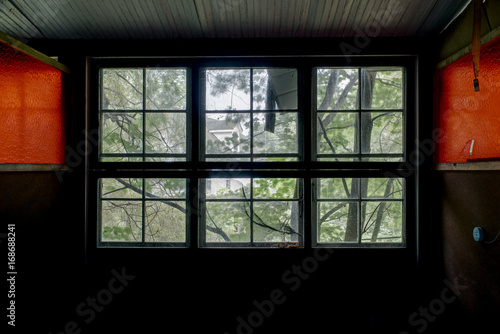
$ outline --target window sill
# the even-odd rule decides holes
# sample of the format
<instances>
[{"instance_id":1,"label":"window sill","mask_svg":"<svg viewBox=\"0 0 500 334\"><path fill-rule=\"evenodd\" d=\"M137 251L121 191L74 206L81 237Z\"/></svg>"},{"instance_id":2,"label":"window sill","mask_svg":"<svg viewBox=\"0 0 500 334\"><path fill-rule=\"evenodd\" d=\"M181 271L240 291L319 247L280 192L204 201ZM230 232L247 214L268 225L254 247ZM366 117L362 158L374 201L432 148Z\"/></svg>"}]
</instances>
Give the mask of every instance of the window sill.
<instances>
[{"instance_id":1,"label":"window sill","mask_svg":"<svg viewBox=\"0 0 500 334\"><path fill-rule=\"evenodd\" d=\"M69 170L69 166L58 164L20 164L0 163L0 172L47 172L58 171Z\"/></svg>"},{"instance_id":2,"label":"window sill","mask_svg":"<svg viewBox=\"0 0 500 334\"><path fill-rule=\"evenodd\" d=\"M477 162L455 163L439 163L434 165L434 170L439 171L485 171L500 170L500 161L479 161Z\"/></svg>"}]
</instances>

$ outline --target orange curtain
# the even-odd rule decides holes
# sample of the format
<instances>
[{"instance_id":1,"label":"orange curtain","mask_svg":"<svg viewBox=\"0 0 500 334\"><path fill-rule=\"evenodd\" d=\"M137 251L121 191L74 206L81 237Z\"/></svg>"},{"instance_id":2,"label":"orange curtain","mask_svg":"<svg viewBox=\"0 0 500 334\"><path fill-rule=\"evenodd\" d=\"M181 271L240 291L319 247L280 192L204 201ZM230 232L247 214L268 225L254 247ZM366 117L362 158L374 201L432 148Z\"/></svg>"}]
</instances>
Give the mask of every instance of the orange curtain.
<instances>
[{"instance_id":1,"label":"orange curtain","mask_svg":"<svg viewBox=\"0 0 500 334\"><path fill-rule=\"evenodd\" d=\"M63 73L57 69L0 41L0 163L33 164L65 164L65 149L63 82Z\"/></svg>"}]
</instances>

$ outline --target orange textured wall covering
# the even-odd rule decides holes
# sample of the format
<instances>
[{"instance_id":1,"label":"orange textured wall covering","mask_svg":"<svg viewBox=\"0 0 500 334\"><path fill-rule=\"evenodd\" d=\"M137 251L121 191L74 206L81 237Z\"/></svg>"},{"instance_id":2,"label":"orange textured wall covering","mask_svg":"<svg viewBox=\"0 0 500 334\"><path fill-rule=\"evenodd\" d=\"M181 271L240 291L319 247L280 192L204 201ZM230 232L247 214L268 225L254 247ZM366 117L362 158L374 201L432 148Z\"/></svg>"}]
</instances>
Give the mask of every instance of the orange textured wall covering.
<instances>
[{"instance_id":1,"label":"orange textured wall covering","mask_svg":"<svg viewBox=\"0 0 500 334\"><path fill-rule=\"evenodd\" d=\"M63 74L58 70L28 55L16 50L7 44L0 42L0 163L53 164L65 164L65 140L64 127Z\"/></svg>"},{"instance_id":2,"label":"orange textured wall covering","mask_svg":"<svg viewBox=\"0 0 500 334\"><path fill-rule=\"evenodd\" d=\"M475 93L473 86L474 75L472 65L472 55L468 54L449 65L439 70L436 74L435 94L436 98L436 127L442 130L442 140L437 144L435 160L439 163L454 163L485 159L500 159L500 37L480 47L481 53L479 79L480 91ZM472 154L470 155L472 140L474 140Z\"/></svg>"}]
</instances>

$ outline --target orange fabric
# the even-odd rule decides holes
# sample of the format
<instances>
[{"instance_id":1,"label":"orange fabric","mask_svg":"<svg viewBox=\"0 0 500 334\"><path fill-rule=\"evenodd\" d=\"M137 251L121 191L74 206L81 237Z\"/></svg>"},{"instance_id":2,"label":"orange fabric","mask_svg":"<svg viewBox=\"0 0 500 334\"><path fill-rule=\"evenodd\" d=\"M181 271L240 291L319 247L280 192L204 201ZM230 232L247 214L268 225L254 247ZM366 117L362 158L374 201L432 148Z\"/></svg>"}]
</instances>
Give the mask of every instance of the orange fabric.
<instances>
[{"instance_id":1,"label":"orange fabric","mask_svg":"<svg viewBox=\"0 0 500 334\"><path fill-rule=\"evenodd\" d=\"M65 144L63 102L63 74L58 70L30 56L15 49L9 45L0 42L0 163L58 164L65 164Z\"/></svg>"},{"instance_id":2,"label":"orange fabric","mask_svg":"<svg viewBox=\"0 0 500 334\"><path fill-rule=\"evenodd\" d=\"M474 71L471 65L472 61L472 55L468 54L437 72L435 92L436 100L436 127L442 130L441 140L437 143L435 159L437 163L450 163L465 162L469 160L490 159L500 159L500 37L481 47L480 65L481 69L479 75L480 91L475 92L472 84L474 77ZM474 140L472 155L470 155L471 140Z\"/></svg>"}]
</instances>

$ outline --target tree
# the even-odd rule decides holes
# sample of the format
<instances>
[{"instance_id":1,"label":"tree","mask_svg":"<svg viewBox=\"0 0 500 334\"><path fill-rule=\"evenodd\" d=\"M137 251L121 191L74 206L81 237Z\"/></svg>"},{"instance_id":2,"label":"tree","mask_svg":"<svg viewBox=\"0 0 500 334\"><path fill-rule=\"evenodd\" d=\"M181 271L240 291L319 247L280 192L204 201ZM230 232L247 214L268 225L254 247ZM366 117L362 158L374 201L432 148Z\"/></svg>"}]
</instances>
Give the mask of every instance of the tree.
<instances>
[{"instance_id":1,"label":"tree","mask_svg":"<svg viewBox=\"0 0 500 334\"><path fill-rule=\"evenodd\" d=\"M402 71L361 70L361 88L358 71L349 69L317 69L317 95L318 115L317 138L319 154L401 153L402 115L396 111L402 105ZM144 102L146 110L185 111L186 81L185 72L178 70L158 70L147 70L145 77L142 70L104 70L102 102L102 153L185 153L186 147L185 112L141 112ZM208 153L224 154L249 153L252 142L254 153L297 153L297 114L293 112L278 112L294 102L279 99L276 90L279 75L291 75L270 69L207 71L207 110L226 109L225 114L214 114L206 119L225 123L232 132L230 136L220 138L207 136L206 148ZM299 179L261 179L257 178L233 189L221 187L215 195L228 201L207 201L205 217L208 241L249 241L251 225L255 227L252 233L254 241L269 242L299 241L300 237L299 214ZM360 181L345 179L320 179L321 187L332 187L337 197L344 200L320 203L318 207L318 228L320 240L356 242L360 232L362 238L374 242L395 239L393 231L401 227L401 202L373 201L362 201L359 209L356 199L377 196L383 199L395 198L403 191L400 179L370 179ZM140 179L116 179L103 185L103 194L124 192L138 196L146 193L144 237L146 241L181 240L185 229L185 200L171 200L166 191L181 188L171 179L155 179L151 185L149 179L141 188L136 184ZM107 240L140 240L142 231L138 201L130 200L109 201L103 198L102 210L103 224L103 236ZM106 157L105 161L138 161L136 157ZM230 112L250 109L251 104L255 110L252 117L247 112ZM285 160L290 158L275 157L266 159ZM358 103L365 112L357 113ZM165 158L152 157L147 159L158 161ZM259 112L259 110L276 110L276 112ZM230 198L244 199L237 203ZM180 199L185 198L185 194L178 193ZM163 189L163 195L159 195L158 189ZM358 221L362 223L358 232ZM250 182L253 188L251 197Z\"/></svg>"}]
</instances>

